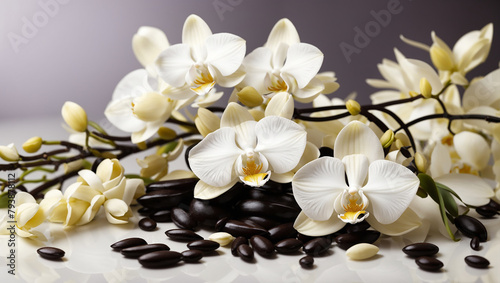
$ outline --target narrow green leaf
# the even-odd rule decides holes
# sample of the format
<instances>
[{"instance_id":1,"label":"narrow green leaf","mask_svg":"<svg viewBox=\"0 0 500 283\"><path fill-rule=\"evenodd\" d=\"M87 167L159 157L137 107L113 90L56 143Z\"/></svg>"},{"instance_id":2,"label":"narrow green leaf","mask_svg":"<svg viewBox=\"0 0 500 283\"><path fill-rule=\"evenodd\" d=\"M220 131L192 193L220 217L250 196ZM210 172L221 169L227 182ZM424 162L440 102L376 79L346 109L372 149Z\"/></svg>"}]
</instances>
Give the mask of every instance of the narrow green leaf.
<instances>
[{"instance_id":1,"label":"narrow green leaf","mask_svg":"<svg viewBox=\"0 0 500 283\"><path fill-rule=\"evenodd\" d=\"M428 195L428 193L423 189L419 187L416 194L418 194L416 195L422 198L426 198Z\"/></svg>"},{"instance_id":2,"label":"narrow green leaf","mask_svg":"<svg viewBox=\"0 0 500 283\"><path fill-rule=\"evenodd\" d=\"M456 239L450 227L447 213L442 194L439 189L437 189L436 185L433 179L428 175L423 173L419 173L418 177L420 181L420 185L431 197L434 200L438 203L441 215L442 220L448 233L450 237L453 241L458 241L457 237Z\"/></svg>"},{"instance_id":3,"label":"narrow green leaf","mask_svg":"<svg viewBox=\"0 0 500 283\"><path fill-rule=\"evenodd\" d=\"M8 206L8 191L6 191L0 195L0 208L7 208Z\"/></svg>"},{"instance_id":4,"label":"narrow green leaf","mask_svg":"<svg viewBox=\"0 0 500 283\"><path fill-rule=\"evenodd\" d=\"M438 187L438 189L441 195L446 209L452 216L456 217L459 215L458 212L458 207L456 202L451 193Z\"/></svg>"}]
</instances>

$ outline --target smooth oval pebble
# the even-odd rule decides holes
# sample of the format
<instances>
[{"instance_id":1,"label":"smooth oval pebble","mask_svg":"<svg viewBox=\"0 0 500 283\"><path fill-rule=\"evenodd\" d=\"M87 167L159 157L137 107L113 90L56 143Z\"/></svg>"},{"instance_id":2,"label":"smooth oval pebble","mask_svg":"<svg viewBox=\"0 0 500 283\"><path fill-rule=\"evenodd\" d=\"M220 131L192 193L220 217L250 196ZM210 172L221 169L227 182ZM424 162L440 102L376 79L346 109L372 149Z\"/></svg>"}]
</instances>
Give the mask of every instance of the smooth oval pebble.
<instances>
[{"instance_id":1,"label":"smooth oval pebble","mask_svg":"<svg viewBox=\"0 0 500 283\"><path fill-rule=\"evenodd\" d=\"M231 245L231 252L233 256L238 256L238 254L237 249L239 245L244 244L249 244L247 238L242 236L239 236L234 239Z\"/></svg>"},{"instance_id":2,"label":"smooth oval pebble","mask_svg":"<svg viewBox=\"0 0 500 283\"><path fill-rule=\"evenodd\" d=\"M348 233L353 233L365 231L369 228L371 227L369 223L365 221L360 222L355 224L349 224L345 226L347 234Z\"/></svg>"},{"instance_id":3,"label":"smooth oval pebble","mask_svg":"<svg viewBox=\"0 0 500 283\"><path fill-rule=\"evenodd\" d=\"M460 232L464 235L470 238L477 236L481 242L487 241L487 231L485 226L477 219L467 215L461 215L455 218L455 225Z\"/></svg>"},{"instance_id":4,"label":"smooth oval pebble","mask_svg":"<svg viewBox=\"0 0 500 283\"><path fill-rule=\"evenodd\" d=\"M480 249L480 241L478 237L473 237L470 242L470 247L474 250L479 251Z\"/></svg>"},{"instance_id":5,"label":"smooth oval pebble","mask_svg":"<svg viewBox=\"0 0 500 283\"><path fill-rule=\"evenodd\" d=\"M142 255L138 258L139 263L143 266L149 268L157 268L166 267L174 265L180 261L182 257L181 253L173 251L162 250L160 251L156 251L152 252Z\"/></svg>"},{"instance_id":6,"label":"smooth oval pebble","mask_svg":"<svg viewBox=\"0 0 500 283\"><path fill-rule=\"evenodd\" d=\"M148 231L152 231L156 229L157 225L156 221L153 220L153 219L146 217L144 218L143 218L139 221L138 225L141 230Z\"/></svg>"},{"instance_id":7,"label":"smooth oval pebble","mask_svg":"<svg viewBox=\"0 0 500 283\"><path fill-rule=\"evenodd\" d=\"M37 250L37 253L43 258L51 260L60 260L63 256L64 258L65 252L61 249L53 247L42 247Z\"/></svg>"},{"instance_id":8,"label":"smooth oval pebble","mask_svg":"<svg viewBox=\"0 0 500 283\"><path fill-rule=\"evenodd\" d=\"M475 255L471 255L464 258L464 259L467 265L468 265L475 268L489 268L487 267L491 264L490 263L486 258L479 256Z\"/></svg>"},{"instance_id":9,"label":"smooth oval pebble","mask_svg":"<svg viewBox=\"0 0 500 283\"><path fill-rule=\"evenodd\" d=\"M274 244L268 239L262 236L258 235L255 235L251 237L250 242L252 246L253 249L260 255L264 257L268 257L272 255L274 252Z\"/></svg>"},{"instance_id":10,"label":"smooth oval pebble","mask_svg":"<svg viewBox=\"0 0 500 283\"><path fill-rule=\"evenodd\" d=\"M318 256L326 252L330 247L331 242L324 238L318 238L311 240L303 245L303 251L308 255Z\"/></svg>"},{"instance_id":11,"label":"smooth oval pebble","mask_svg":"<svg viewBox=\"0 0 500 283\"><path fill-rule=\"evenodd\" d=\"M226 232L217 232L212 234L207 238L210 240L216 242L220 244L220 246L225 246L231 244L231 243L234 239L234 237L230 234Z\"/></svg>"},{"instance_id":12,"label":"smooth oval pebble","mask_svg":"<svg viewBox=\"0 0 500 283\"><path fill-rule=\"evenodd\" d=\"M498 214L497 210L494 208L488 205L482 205L484 206L480 206L475 209L477 213L486 218L491 218Z\"/></svg>"},{"instance_id":13,"label":"smooth oval pebble","mask_svg":"<svg viewBox=\"0 0 500 283\"><path fill-rule=\"evenodd\" d=\"M186 250L181 253L182 255L182 259L184 262L191 263L199 262L203 257L203 252L198 250Z\"/></svg>"},{"instance_id":14,"label":"smooth oval pebble","mask_svg":"<svg viewBox=\"0 0 500 283\"><path fill-rule=\"evenodd\" d=\"M498 211L500 211L500 203L497 202L491 199L490 198L490 202L487 205L491 207L492 207Z\"/></svg>"},{"instance_id":15,"label":"smooth oval pebble","mask_svg":"<svg viewBox=\"0 0 500 283\"><path fill-rule=\"evenodd\" d=\"M203 237L199 235L193 231L185 229L170 229L165 232L166 235L171 239L177 241L185 242L189 242L197 240L203 240Z\"/></svg>"},{"instance_id":16,"label":"smooth oval pebble","mask_svg":"<svg viewBox=\"0 0 500 283\"><path fill-rule=\"evenodd\" d=\"M149 215L149 217L157 222L163 223L166 222L170 222L172 221L171 216L171 211L169 210L159 210L161 211L157 211Z\"/></svg>"},{"instance_id":17,"label":"smooth oval pebble","mask_svg":"<svg viewBox=\"0 0 500 283\"><path fill-rule=\"evenodd\" d=\"M234 236L243 236L247 238L251 238L251 236L256 235L268 235L268 231L262 227L252 226L240 221L232 220L228 220L224 224L221 229L221 231L226 232ZM225 222L221 220L219 222L218 224L222 224L220 222Z\"/></svg>"},{"instance_id":18,"label":"smooth oval pebble","mask_svg":"<svg viewBox=\"0 0 500 283\"><path fill-rule=\"evenodd\" d=\"M422 269L428 271L435 271L440 269L443 267L443 263L439 260L433 257L426 256L423 256L416 258L415 263Z\"/></svg>"},{"instance_id":19,"label":"smooth oval pebble","mask_svg":"<svg viewBox=\"0 0 500 283\"><path fill-rule=\"evenodd\" d=\"M291 238L295 238L297 236L297 232L295 228L293 226L293 222L289 222L291 223L285 223L274 227L270 229L269 230L269 237L271 241L275 242L275 243L285 239Z\"/></svg>"},{"instance_id":20,"label":"smooth oval pebble","mask_svg":"<svg viewBox=\"0 0 500 283\"><path fill-rule=\"evenodd\" d=\"M294 238L288 238L290 239L286 239L282 240L275 244L275 248L277 252L285 254L292 253L299 251L300 249L303 245L302 241L299 240Z\"/></svg>"},{"instance_id":21,"label":"smooth oval pebble","mask_svg":"<svg viewBox=\"0 0 500 283\"><path fill-rule=\"evenodd\" d=\"M375 242L380 236L380 232L376 231L368 230L361 232L350 233L338 235L339 236L335 237L335 241L340 248L346 250L352 246L356 244L363 243L367 243L371 244Z\"/></svg>"},{"instance_id":22,"label":"smooth oval pebble","mask_svg":"<svg viewBox=\"0 0 500 283\"><path fill-rule=\"evenodd\" d=\"M131 237L133 238L127 238L116 242L111 245L110 247L116 251L121 251L122 249L135 246L146 245L147 243L144 239L136 237Z\"/></svg>"},{"instance_id":23,"label":"smooth oval pebble","mask_svg":"<svg viewBox=\"0 0 500 283\"><path fill-rule=\"evenodd\" d=\"M136 246L125 248L121 250L121 254L128 258L137 258L141 256L142 255L153 252L163 250L170 250L170 248L166 245L161 243L157 243L155 244L151 244Z\"/></svg>"},{"instance_id":24,"label":"smooth oval pebble","mask_svg":"<svg viewBox=\"0 0 500 283\"><path fill-rule=\"evenodd\" d=\"M199 250L205 252L210 252L214 251L221 246L220 245L220 244L214 241L208 240L197 240L187 244L187 247L190 249L195 250Z\"/></svg>"},{"instance_id":25,"label":"smooth oval pebble","mask_svg":"<svg viewBox=\"0 0 500 283\"><path fill-rule=\"evenodd\" d=\"M365 243L361 243L353 246L349 248L346 252L346 254L350 259L355 260L364 260L370 258L374 256L378 253L379 249L377 246L370 244Z\"/></svg>"},{"instance_id":26,"label":"smooth oval pebble","mask_svg":"<svg viewBox=\"0 0 500 283\"><path fill-rule=\"evenodd\" d=\"M311 256L303 256L299 261L300 266L303 268L308 269L312 268L314 264L314 258Z\"/></svg>"},{"instance_id":27,"label":"smooth oval pebble","mask_svg":"<svg viewBox=\"0 0 500 283\"><path fill-rule=\"evenodd\" d=\"M252 248L248 245L246 244L242 244L238 246L237 251L239 257L245 261L249 262L253 261L254 257L254 252Z\"/></svg>"},{"instance_id":28,"label":"smooth oval pebble","mask_svg":"<svg viewBox=\"0 0 500 283\"><path fill-rule=\"evenodd\" d=\"M404 247L402 250L404 253L411 257L430 256L431 256L439 252L439 248L435 245L431 243L413 243L415 244L410 244Z\"/></svg>"},{"instance_id":29,"label":"smooth oval pebble","mask_svg":"<svg viewBox=\"0 0 500 283\"><path fill-rule=\"evenodd\" d=\"M182 229L188 229L192 230L193 229L197 226L196 222L187 212L180 208L176 207L174 207L171 211L171 218L173 223L177 226Z\"/></svg>"}]
</instances>

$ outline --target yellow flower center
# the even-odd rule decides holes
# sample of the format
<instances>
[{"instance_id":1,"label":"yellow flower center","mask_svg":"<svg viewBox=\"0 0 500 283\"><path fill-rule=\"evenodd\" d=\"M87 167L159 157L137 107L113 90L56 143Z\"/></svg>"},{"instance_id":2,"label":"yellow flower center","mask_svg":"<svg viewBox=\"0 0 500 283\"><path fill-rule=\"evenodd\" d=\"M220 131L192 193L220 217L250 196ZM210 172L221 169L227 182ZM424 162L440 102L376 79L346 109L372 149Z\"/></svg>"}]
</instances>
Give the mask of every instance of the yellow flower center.
<instances>
[{"instance_id":1,"label":"yellow flower center","mask_svg":"<svg viewBox=\"0 0 500 283\"><path fill-rule=\"evenodd\" d=\"M355 198L349 198L349 204L341 206L345 209L345 213L341 215L339 215L339 217L342 221L351 223L355 223L358 218L367 214L366 211L362 210L364 207L363 203L359 204L357 203L357 199Z\"/></svg>"},{"instance_id":2,"label":"yellow flower center","mask_svg":"<svg viewBox=\"0 0 500 283\"><path fill-rule=\"evenodd\" d=\"M268 88L269 91L277 93L278 92L286 92L288 89L288 87L284 80L277 76L272 76L271 79L271 84Z\"/></svg>"},{"instance_id":3,"label":"yellow flower center","mask_svg":"<svg viewBox=\"0 0 500 283\"><path fill-rule=\"evenodd\" d=\"M448 135L446 136L441 139L441 143L444 145L453 146L453 137L452 135Z\"/></svg>"},{"instance_id":4,"label":"yellow flower center","mask_svg":"<svg viewBox=\"0 0 500 283\"><path fill-rule=\"evenodd\" d=\"M199 71L199 73L195 80L194 80L192 84L195 87L191 87L191 89L199 95L203 95L207 93L214 87L215 83L214 79L208 71L204 72L205 71Z\"/></svg>"},{"instance_id":5,"label":"yellow flower center","mask_svg":"<svg viewBox=\"0 0 500 283\"><path fill-rule=\"evenodd\" d=\"M256 165L254 160L248 160L246 165L248 166L242 168L243 171L245 175L243 179L245 181L252 183L258 184L267 177L267 173L260 173L263 167L263 164Z\"/></svg>"},{"instance_id":6,"label":"yellow flower center","mask_svg":"<svg viewBox=\"0 0 500 283\"><path fill-rule=\"evenodd\" d=\"M455 164L450 171L450 173L471 174L474 175L479 176L479 172L478 171L467 164L461 163L463 164Z\"/></svg>"}]
</instances>

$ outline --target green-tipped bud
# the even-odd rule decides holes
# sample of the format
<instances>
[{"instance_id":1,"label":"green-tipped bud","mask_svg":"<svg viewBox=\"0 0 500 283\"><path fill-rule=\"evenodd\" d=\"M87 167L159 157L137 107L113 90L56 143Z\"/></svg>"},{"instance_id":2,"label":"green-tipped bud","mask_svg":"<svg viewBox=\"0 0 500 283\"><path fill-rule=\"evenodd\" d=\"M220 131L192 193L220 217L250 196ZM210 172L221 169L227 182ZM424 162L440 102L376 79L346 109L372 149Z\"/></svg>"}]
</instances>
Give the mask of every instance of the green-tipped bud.
<instances>
[{"instance_id":1,"label":"green-tipped bud","mask_svg":"<svg viewBox=\"0 0 500 283\"><path fill-rule=\"evenodd\" d=\"M37 136L36 136L27 140L22 146L23 150L29 153L34 153L38 151L41 147L42 143L42 138Z\"/></svg>"},{"instance_id":2,"label":"green-tipped bud","mask_svg":"<svg viewBox=\"0 0 500 283\"><path fill-rule=\"evenodd\" d=\"M421 78L420 83L420 91L424 98L430 98L432 95L432 87L429 82L426 78Z\"/></svg>"},{"instance_id":3,"label":"green-tipped bud","mask_svg":"<svg viewBox=\"0 0 500 283\"><path fill-rule=\"evenodd\" d=\"M1 158L6 161L10 162L19 160L19 155L13 143L10 144L6 146L0 146L0 158Z\"/></svg>"},{"instance_id":4,"label":"green-tipped bud","mask_svg":"<svg viewBox=\"0 0 500 283\"><path fill-rule=\"evenodd\" d=\"M87 115L84 109L79 105L70 101L66 101L63 106L61 112L64 120L72 129L78 132L85 132L87 128L88 121L87 119Z\"/></svg>"},{"instance_id":5,"label":"green-tipped bud","mask_svg":"<svg viewBox=\"0 0 500 283\"><path fill-rule=\"evenodd\" d=\"M346 107L350 114L354 116L359 114L361 110L361 106L360 105L357 101L351 99L346 102Z\"/></svg>"},{"instance_id":6,"label":"green-tipped bud","mask_svg":"<svg viewBox=\"0 0 500 283\"><path fill-rule=\"evenodd\" d=\"M246 106L251 108L259 106L263 103L263 97L258 93L256 89L250 86L246 86L240 91L237 94L239 101Z\"/></svg>"},{"instance_id":7,"label":"green-tipped bud","mask_svg":"<svg viewBox=\"0 0 500 283\"><path fill-rule=\"evenodd\" d=\"M427 171L427 167L428 165L427 160L424 155L419 152L417 152L414 157L416 166L418 171L424 173Z\"/></svg>"},{"instance_id":8,"label":"green-tipped bud","mask_svg":"<svg viewBox=\"0 0 500 283\"><path fill-rule=\"evenodd\" d=\"M166 140L171 140L177 137L177 133L173 130L167 127L160 127L158 130L158 135L159 135L161 139Z\"/></svg>"},{"instance_id":9,"label":"green-tipped bud","mask_svg":"<svg viewBox=\"0 0 500 283\"><path fill-rule=\"evenodd\" d=\"M393 131L389 129L384 133L380 139L380 141L381 143L384 148L388 148L391 146L395 139L395 136Z\"/></svg>"},{"instance_id":10,"label":"green-tipped bud","mask_svg":"<svg viewBox=\"0 0 500 283\"><path fill-rule=\"evenodd\" d=\"M430 49L430 56L433 63L435 65L437 69L445 71L454 69L454 62L452 58L448 52L444 49L436 45L433 45Z\"/></svg>"}]
</instances>

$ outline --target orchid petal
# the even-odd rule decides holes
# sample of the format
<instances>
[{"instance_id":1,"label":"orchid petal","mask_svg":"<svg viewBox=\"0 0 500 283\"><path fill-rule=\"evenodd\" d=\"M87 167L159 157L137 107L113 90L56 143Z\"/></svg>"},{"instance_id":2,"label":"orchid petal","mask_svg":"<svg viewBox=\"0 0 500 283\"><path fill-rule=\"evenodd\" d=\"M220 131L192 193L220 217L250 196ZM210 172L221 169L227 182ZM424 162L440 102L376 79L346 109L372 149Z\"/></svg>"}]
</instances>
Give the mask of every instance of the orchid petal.
<instances>
[{"instance_id":1,"label":"orchid petal","mask_svg":"<svg viewBox=\"0 0 500 283\"><path fill-rule=\"evenodd\" d=\"M227 106L222 115L221 120L221 128L224 127L235 127L244 122L249 121L254 121L253 116L248 112L247 108L244 107L234 102L230 102Z\"/></svg>"},{"instance_id":2,"label":"orchid petal","mask_svg":"<svg viewBox=\"0 0 500 283\"><path fill-rule=\"evenodd\" d=\"M267 106L265 110L265 116L279 116L284 118L291 119L293 115L294 109L294 101L291 95L285 92L281 92L272 97Z\"/></svg>"},{"instance_id":3,"label":"orchid petal","mask_svg":"<svg viewBox=\"0 0 500 283\"><path fill-rule=\"evenodd\" d=\"M164 32L157 28L153 27L145 26L141 26L138 31L132 38L132 48L135 55L137 59L143 66L147 66L153 64L157 58L160 52L164 50L169 47L169 43L167 38Z\"/></svg>"},{"instance_id":4,"label":"orchid petal","mask_svg":"<svg viewBox=\"0 0 500 283\"><path fill-rule=\"evenodd\" d=\"M303 103L308 103L312 101L320 94L324 91L324 84L318 79L314 77L311 80L304 88L297 89L293 91L293 94L296 101ZM284 79L288 79L286 76Z\"/></svg>"},{"instance_id":5,"label":"orchid petal","mask_svg":"<svg viewBox=\"0 0 500 283\"><path fill-rule=\"evenodd\" d=\"M109 188L118 184L123 177L124 168L117 159L104 159L99 165L96 170L96 174L101 180L105 188Z\"/></svg>"},{"instance_id":6,"label":"orchid petal","mask_svg":"<svg viewBox=\"0 0 500 283\"><path fill-rule=\"evenodd\" d=\"M291 171L284 173L275 173L271 174L271 178L270 179L275 182L282 183L290 183L292 180L294 176L294 173Z\"/></svg>"},{"instance_id":7,"label":"orchid petal","mask_svg":"<svg viewBox=\"0 0 500 283\"><path fill-rule=\"evenodd\" d=\"M488 164L491 153L490 147L484 138L478 134L467 131L458 133L454 136L453 141L454 146L456 150L462 161L472 166L477 170L481 170L485 168Z\"/></svg>"},{"instance_id":8,"label":"orchid petal","mask_svg":"<svg viewBox=\"0 0 500 283\"><path fill-rule=\"evenodd\" d=\"M338 158L324 157L310 162L296 172L292 182L292 187L294 196L297 202L307 216L317 221L325 221L332 217L334 210L334 203L338 195L348 188L345 182L344 164Z\"/></svg>"},{"instance_id":9,"label":"orchid petal","mask_svg":"<svg viewBox=\"0 0 500 283\"><path fill-rule=\"evenodd\" d=\"M300 233L309 236L323 236L331 234L338 231L344 227L346 224L339 219L336 214L332 214L328 219L324 221L320 221L314 220L310 218L302 211L298 216L294 223L293 227Z\"/></svg>"},{"instance_id":10,"label":"orchid petal","mask_svg":"<svg viewBox=\"0 0 500 283\"><path fill-rule=\"evenodd\" d=\"M280 20L275 24L268 37L267 41L264 46L274 51L280 47L278 46L282 43L289 45L301 42L297 31L292 22L285 18Z\"/></svg>"},{"instance_id":11,"label":"orchid petal","mask_svg":"<svg viewBox=\"0 0 500 283\"><path fill-rule=\"evenodd\" d=\"M487 204L494 195L493 188L481 178L477 176L469 174L460 174L452 173L435 178L435 181L441 183L450 188L458 194L463 201L467 204L475 206L479 206Z\"/></svg>"},{"instance_id":12,"label":"orchid petal","mask_svg":"<svg viewBox=\"0 0 500 283\"><path fill-rule=\"evenodd\" d=\"M212 35L212 32L209 27L203 19L196 15L192 14L186 20L183 27L182 42L190 46L194 49L195 56L199 56L203 53L202 50L208 37ZM196 59L201 59L200 57Z\"/></svg>"},{"instance_id":13,"label":"orchid petal","mask_svg":"<svg viewBox=\"0 0 500 283\"><path fill-rule=\"evenodd\" d=\"M473 108L480 106L489 106L499 99L497 94L500 89L500 68L488 74L488 75L483 78L471 84L464 93L463 100L463 105L466 112Z\"/></svg>"},{"instance_id":14,"label":"orchid petal","mask_svg":"<svg viewBox=\"0 0 500 283\"><path fill-rule=\"evenodd\" d=\"M345 170L349 184L350 188L358 190L364 185L366 178L368 174L369 162L368 158L364 155L360 154L351 154L353 155L348 155L343 158L342 161L345 166Z\"/></svg>"},{"instance_id":15,"label":"orchid petal","mask_svg":"<svg viewBox=\"0 0 500 283\"><path fill-rule=\"evenodd\" d=\"M386 160L378 160L370 164L369 171L369 178L367 183L362 189L364 193L370 201L373 212L373 216L382 224L390 224L397 220L409 205L415 195L419 185L419 179L410 170L403 166Z\"/></svg>"},{"instance_id":16,"label":"orchid petal","mask_svg":"<svg viewBox=\"0 0 500 283\"><path fill-rule=\"evenodd\" d=\"M215 198L221 195L230 189L236 184L238 179L237 180L236 178L232 180L226 185L218 187L212 186L202 181L202 180L198 181L194 189L194 198L198 199L207 200Z\"/></svg>"},{"instance_id":17,"label":"orchid petal","mask_svg":"<svg viewBox=\"0 0 500 283\"><path fill-rule=\"evenodd\" d=\"M312 45L304 43L298 43L289 47L286 61L284 65L281 69L281 72L294 78L297 82L298 88L304 88L318 72L322 64L324 55L319 49Z\"/></svg>"},{"instance_id":18,"label":"orchid petal","mask_svg":"<svg viewBox=\"0 0 500 283\"><path fill-rule=\"evenodd\" d=\"M234 163L237 159L239 155L243 153L236 145L235 129L226 127L209 134L189 152L189 163L192 170L198 177L206 183L212 186L219 187L227 186L233 179L233 171Z\"/></svg>"},{"instance_id":19,"label":"orchid petal","mask_svg":"<svg viewBox=\"0 0 500 283\"><path fill-rule=\"evenodd\" d=\"M110 199L105 202L104 203L103 207L104 206L106 213L106 217L109 222L113 224L124 224L128 223L128 218L133 215L132 214L130 208L123 200L117 199Z\"/></svg>"},{"instance_id":20,"label":"orchid petal","mask_svg":"<svg viewBox=\"0 0 500 283\"><path fill-rule=\"evenodd\" d=\"M487 121L480 119L468 119L463 122L474 127L479 130L483 130L493 134L495 133L494 129L497 124L491 123ZM474 114L483 115L496 116L500 116L500 111L489 106L479 106L474 108L473 108L468 111L467 114Z\"/></svg>"},{"instance_id":21,"label":"orchid petal","mask_svg":"<svg viewBox=\"0 0 500 283\"><path fill-rule=\"evenodd\" d=\"M369 217L365 219L370 225L373 228L383 234L390 236L399 236L410 232L418 228L422 225L422 221L418 215L410 208L407 208L401 215L397 220L392 223L388 224L382 224L374 217Z\"/></svg>"},{"instance_id":22,"label":"orchid petal","mask_svg":"<svg viewBox=\"0 0 500 283\"><path fill-rule=\"evenodd\" d=\"M221 33L210 36L206 41L207 57L205 62L218 70L224 77L232 74L240 67L245 56L246 48L245 40L238 36L228 33Z\"/></svg>"},{"instance_id":23,"label":"orchid petal","mask_svg":"<svg viewBox=\"0 0 500 283\"><path fill-rule=\"evenodd\" d=\"M189 46L185 44L177 44L168 48L161 53L158 58L157 63L160 77L166 82L171 85L175 87L179 87L183 86L186 82L186 75L195 62L191 56L191 52Z\"/></svg>"},{"instance_id":24,"label":"orchid petal","mask_svg":"<svg viewBox=\"0 0 500 283\"><path fill-rule=\"evenodd\" d=\"M259 93L263 94L268 92L264 83L267 74L273 70L271 62L273 54L271 50L263 47L259 47L250 53L244 58L243 63L247 73L243 81L244 85L251 86L255 88Z\"/></svg>"},{"instance_id":25,"label":"orchid petal","mask_svg":"<svg viewBox=\"0 0 500 283\"><path fill-rule=\"evenodd\" d=\"M241 83L247 74L243 65L241 65L236 71L229 75L224 76L216 69L209 66L210 67L208 68L213 70L215 74L215 79L218 85L222 87L233 87Z\"/></svg>"},{"instance_id":26,"label":"orchid petal","mask_svg":"<svg viewBox=\"0 0 500 283\"><path fill-rule=\"evenodd\" d=\"M440 176L445 175L449 173L452 167L452 162L449 151L445 146L440 143L437 143L434 148L431 155L430 162L429 170L433 178L436 178Z\"/></svg>"},{"instance_id":27,"label":"orchid petal","mask_svg":"<svg viewBox=\"0 0 500 283\"><path fill-rule=\"evenodd\" d=\"M133 98L131 97L127 99L112 100L106 108L104 113L106 117L114 126L123 131L128 132L133 132L138 131L144 128L145 122L139 119L133 115L132 106Z\"/></svg>"},{"instance_id":28,"label":"orchid petal","mask_svg":"<svg viewBox=\"0 0 500 283\"><path fill-rule=\"evenodd\" d=\"M90 187L102 193L103 191L104 193L105 189L102 183L102 181L93 171L86 169L82 170L81 169L78 173L85 181Z\"/></svg>"},{"instance_id":29,"label":"orchid petal","mask_svg":"<svg viewBox=\"0 0 500 283\"><path fill-rule=\"evenodd\" d=\"M383 149L377 136L368 126L358 121L352 121L341 130L336 139L334 149L334 157L341 159L348 155L355 154L362 154L366 156L370 162L381 159L384 159Z\"/></svg>"},{"instance_id":30,"label":"orchid petal","mask_svg":"<svg viewBox=\"0 0 500 283\"><path fill-rule=\"evenodd\" d=\"M306 145L306 138L307 134L301 126L290 120L281 117L273 116L268 116L259 121L255 127L255 131L257 138L257 144L255 151L263 154L268 160L274 173L284 173L294 168L298 163Z\"/></svg>"},{"instance_id":31,"label":"orchid petal","mask_svg":"<svg viewBox=\"0 0 500 283\"><path fill-rule=\"evenodd\" d=\"M85 212L81 217L75 224L78 225L83 225L88 223L93 220L98 211L105 201L105 197L102 195L95 195L90 202L89 205L85 211Z\"/></svg>"},{"instance_id":32,"label":"orchid petal","mask_svg":"<svg viewBox=\"0 0 500 283\"><path fill-rule=\"evenodd\" d=\"M324 87L323 91L321 92L324 94L329 94L335 92L340 87L339 83L336 82L337 79L334 72L321 72L323 73L319 73L314 77L320 80Z\"/></svg>"}]
</instances>

